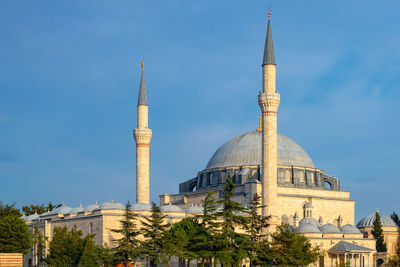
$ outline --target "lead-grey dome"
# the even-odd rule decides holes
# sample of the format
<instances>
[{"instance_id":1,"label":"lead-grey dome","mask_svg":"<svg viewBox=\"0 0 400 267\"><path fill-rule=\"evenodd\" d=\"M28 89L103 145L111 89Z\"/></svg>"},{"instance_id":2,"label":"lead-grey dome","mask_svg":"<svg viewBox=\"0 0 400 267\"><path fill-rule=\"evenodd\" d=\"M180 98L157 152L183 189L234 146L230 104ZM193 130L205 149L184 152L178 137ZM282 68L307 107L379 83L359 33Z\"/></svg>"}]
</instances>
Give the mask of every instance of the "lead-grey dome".
<instances>
[{"instance_id":1,"label":"lead-grey dome","mask_svg":"<svg viewBox=\"0 0 400 267\"><path fill-rule=\"evenodd\" d=\"M334 225L329 223L324 225L323 225L319 228L322 233L341 233L340 229Z\"/></svg>"},{"instance_id":2,"label":"lead-grey dome","mask_svg":"<svg viewBox=\"0 0 400 267\"><path fill-rule=\"evenodd\" d=\"M300 223L299 227L297 227L297 231L300 233L320 233L320 232L319 228L315 225L311 223Z\"/></svg>"},{"instance_id":3,"label":"lead-grey dome","mask_svg":"<svg viewBox=\"0 0 400 267\"><path fill-rule=\"evenodd\" d=\"M183 210L178 206L170 204L166 204L160 207L162 213L163 212L183 212Z\"/></svg>"},{"instance_id":4,"label":"lead-grey dome","mask_svg":"<svg viewBox=\"0 0 400 267\"><path fill-rule=\"evenodd\" d=\"M342 233L347 234L361 234L361 233L358 228L353 225L349 224L345 224L347 225L342 226L340 229Z\"/></svg>"},{"instance_id":5,"label":"lead-grey dome","mask_svg":"<svg viewBox=\"0 0 400 267\"><path fill-rule=\"evenodd\" d=\"M130 209L132 211L151 211L151 205L150 205L146 203L137 203L133 205L132 205Z\"/></svg>"},{"instance_id":6,"label":"lead-grey dome","mask_svg":"<svg viewBox=\"0 0 400 267\"><path fill-rule=\"evenodd\" d=\"M64 205L61 205L61 206L51 211L49 214L53 215L54 214L69 214L69 212L70 212L72 208L69 207Z\"/></svg>"},{"instance_id":7,"label":"lead-grey dome","mask_svg":"<svg viewBox=\"0 0 400 267\"><path fill-rule=\"evenodd\" d=\"M196 214L202 214L204 212L204 208L201 206L192 206L190 207L184 211L185 213Z\"/></svg>"},{"instance_id":8,"label":"lead-grey dome","mask_svg":"<svg viewBox=\"0 0 400 267\"><path fill-rule=\"evenodd\" d=\"M377 214L373 213L365 217L358 222L357 227L372 227L374 222L376 218L375 215ZM382 226L385 227L395 227L397 226L395 222L389 217L382 214L380 214Z\"/></svg>"},{"instance_id":9,"label":"lead-grey dome","mask_svg":"<svg viewBox=\"0 0 400 267\"><path fill-rule=\"evenodd\" d=\"M99 208L100 210L117 209L125 209L124 205L120 203L112 201L108 202L106 202L100 205Z\"/></svg>"},{"instance_id":10,"label":"lead-grey dome","mask_svg":"<svg viewBox=\"0 0 400 267\"><path fill-rule=\"evenodd\" d=\"M251 165L249 166L261 165L262 151L262 131L251 131L238 136L230 140L221 146L214 154L208 163L206 169L220 168L238 166ZM305 167L314 168L314 164L309 156L302 147L288 137L278 134L277 140L278 144L278 164L280 165Z\"/></svg>"}]
</instances>

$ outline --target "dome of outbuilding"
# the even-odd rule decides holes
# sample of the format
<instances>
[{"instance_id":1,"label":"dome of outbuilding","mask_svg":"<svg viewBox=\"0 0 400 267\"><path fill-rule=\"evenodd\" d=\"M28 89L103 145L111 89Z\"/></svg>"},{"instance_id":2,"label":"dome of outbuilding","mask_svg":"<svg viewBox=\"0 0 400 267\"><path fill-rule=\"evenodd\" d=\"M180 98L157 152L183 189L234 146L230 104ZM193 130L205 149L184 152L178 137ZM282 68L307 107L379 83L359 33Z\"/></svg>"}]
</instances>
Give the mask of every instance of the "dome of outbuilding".
<instances>
[{"instance_id":1,"label":"dome of outbuilding","mask_svg":"<svg viewBox=\"0 0 400 267\"><path fill-rule=\"evenodd\" d=\"M334 225L329 223L324 225L323 225L319 228L322 233L341 233L340 229Z\"/></svg>"},{"instance_id":2,"label":"dome of outbuilding","mask_svg":"<svg viewBox=\"0 0 400 267\"><path fill-rule=\"evenodd\" d=\"M298 232L301 233L320 233L319 227L311 223L301 223L297 229Z\"/></svg>"},{"instance_id":3,"label":"dome of outbuilding","mask_svg":"<svg viewBox=\"0 0 400 267\"><path fill-rule=\"evenodd\" d=\"M304 224L311 224L317 227L317 229L320 225L316 219L314 218L304 218L299 221L299 225Z\"/></svg>"},{"instance_id":4,"label":"dome of outbuilding","mask_svg":"<svg viewBox=\"0 0 400 267\"><path fill-rule=\"evenodd\" d=\"M202 214L204 212L204 208L201 206L192 206L190 207L184 211L185 213L196 214Z\"/></svg>"},{"instance_id":5,"label":"dome of outbuilding","mask_svg":"<svg viewBox=\"0 0 400 267\"><path fill-rule=\"evenodd\" d=\"M358 228L353 225L349 224L347 224L345 225L341 227L340 226L340 231L344 234L359 234L361 233Z\"/></svg>"},{"instance_id":6,"label":"dome of outbuilding","mask_svg":"<svg viewBox=\"0 0 400 267\"><path fill-rule=\"evenodd\" d=\"M230 140L221 146L214 154L208 163L206 169L220 168L236 166L245 166L243 165L254 166L261 165L262 153L262 131L251 131L238 136ZM292 166L296 166L314 168L314 164L309 156L302 147L288 137L278 134L277 138L278 160L278 165Z\"/></svg>"},{"instance_id":7,"label":"dome of outbuilding","mask_svg":"<svg viewBox=\"0 0 400 267\"><path fill-rule=\"evenodd\" d=\"M374 213L365 217L358 222L357 227L372 227L374 222L376 218L375 213ZM385 227L395 227L397 226L395 222L389 217L382 214L380 214L380 218L382 226Z\"/></svg>"},{"instance_id":8,"label":"dome of outbuilding","mask_svg":"<svg viewBox=\"0 0 400 267\"><path fill-rule=\"evenodd\" d=\"M130 209L132 211L151 211L151 205L144 203L137 203L133 205L132 205Z\"/></svg>"},{"instance_id":9,"label":"dome of outbuilding","mask_svg":"<svg viewBox=\"0 0 400 267\"><path fill-rule=\"evenodd\" d=\"M53 215L54 214L69 214L72 209L72 208L69 207L64 205L61 205L61 206L51 211L49 214Z\"/></svg>"},{"instance_id":10,"label":"dome of outbuilding","mask_svg":"<svg viewBox=\"0 0 400 267\"><path fill-rule=\"evenodd\" d=\"M99 208L99 206L97 202L94 204L90 205L85 208L84 207L84 212L91 212Z\"/></svg>"},{"instance_id":11,"label":"dome of outbuilding","mask_svg":"<svg viewBox=\"0 0 400 267\"><path fill-rule=\"evenodd\" d=\"M161 211L164 212L183 212L183 210L179 207L175 205L167 204L162 206L161 207Z\"/></svg>"},{"instance_id":12,"label":"dome of outbuilding","mask_svg":"<svg viewBox=\"0 0 400 267\"><path fill-rule=\"evenodd\" d=\"M70 214L77 214L79 212L83 212L84 210L85 209L81 206L74 208L72 208L69 213Z\"/></svg>"},{"instance_id":13,"label":"dome of outbuilding","mask_svg":"<svg viewBox=\"0 0 400 267\"><path fill-rule=\"evenodd\" d=\"M125 209L124 205L120 203L112 201L108 201L110 202L106 202L100 205L99 208L100 210L115 209Z\"/></svg>"},{"instance_id":14,"label":"dome of outbuilding","mask_svg":"<svg viewBox=\"0 0 400 267\"><path fill-rule=\"evenodd\" d=\"M41 216L38 214L34 214L30 215L21 217L26 221L30 222L31 221L36 220Z\"/></svg>"}]
</instances>

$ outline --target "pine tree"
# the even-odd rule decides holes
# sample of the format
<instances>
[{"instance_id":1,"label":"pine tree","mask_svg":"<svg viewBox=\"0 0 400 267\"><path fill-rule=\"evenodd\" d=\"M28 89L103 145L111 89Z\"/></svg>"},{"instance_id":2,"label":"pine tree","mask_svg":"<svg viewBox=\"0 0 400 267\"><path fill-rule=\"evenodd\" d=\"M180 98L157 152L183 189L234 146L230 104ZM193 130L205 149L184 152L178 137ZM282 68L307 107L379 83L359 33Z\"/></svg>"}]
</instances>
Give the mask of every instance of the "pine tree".
<instances>
[{"instance_id":1,"label":"pine tree","mask_svg":"<svg viewBox=\"0 0 400 267\"><path fill-rule=\"evenodd\" d=\"M398 227L400 227L400 220L397 214L393 211L393 213L391 215L391 219L395 222Z\"/></svg>"},{"instance_id":2,"label":"pine tree","mask_svg":"<svg viewBox=\"0 0 400 267\"><path fill-rule=\"evenodd\" d=\"M166 216L161 214L161 209L152 201L152 213L150 217L144 217L142 223L142 227L141 232L146 239L142 244L141 254L146 258L150 260L151 265L157 266L157 263L159 263L159 257L163 244L163 233L169 228L169 224L164 221Z\"/></svg>"},{"instance_id":3,"label":"pine tree","mask_svg":"<svg viewBox=\"0 0 400 267\"><path fill-rule=\"evenodd\" d=\"M136 215L130 210L131 206L129 200L125 207L124 215L122 220L120 220L121 226L119 229L113 229L112 232L120 234L122 236L118 239L113 240L116 244L116 256L120 258L123 262L126 267L128 266L129 261L135 259L138 255L138 250L140 243L138 236L140 235L140 231L137 228L136 219Z\"/></svg>"},{"instance_id":4,"label":"pine tree","mask_svg":"<svg viewBox=\"0 0 400 267\"><path fill-rule=\"evenodd\" d=\"M4 205L0 201L0 253L18 253L27 254L30 250L33 245L32 235L29 230L24 220L20 218L21 215L18 209L15 208L15 204L9 205Z\"/></svg>"},{"instance_id":5,"label":"pine tree","mask_svg":"<svg viewBox=\"0 0 400 267\"><path fill-rule=\"evenodd\" d=\"M104 267L109 267L114 266L118 263L116 255L114 254L114 250L106 246L102 247L99 247L99 259L100 265L102 265Z\"/></svg>"},{"instance_id":6,"label":"pine tree","mask_svg":"<svg viewBox=\"0 0 400 267\"><path fill-rule=\"evenodd\" d=\"M80 257L79 261L79 265L82 266L99 266L99 261L100 257L99 256L99 248L94 244L93 235L87 235L84 240L84 244L82 254Z\"/></svg>"},{"instance_id":7,"label":"pine tree","mask_svg":"<svg viewBox=\"0 0 400 267\"><path fill-rule=\"evenodd\" d=\"M375 219L373 223L373 228L371 231L372 234L376 240L376 248L377 252L387 252L387 248L384 238L380 215L378 211L376 211L375 215Z\"/></svg>"},{"instance_id":8,"label":"pine tree","mask_svg":"<svg viewBox=\"0 0 400 267\"><path fill-rule=\"evenodd\" d=\"M232 200L235 187L230 177L227 177L224 187L224 190L222 199L216 202L222 205L222 210L215 214L222 220L221 224L221 228L218 234L214 236L217 248L216 259L223 264L237 265L245 258L249 257L249 239L246 234L235 231L235 228L242 229L247 229L249 220L248 216L243 216L243 213L247 212L246 208L242 207L239 203Z\"/></svg>"},{"instance_id":9,"label":"pine tree","mask_svg":"<svg viewBox=\"0 0 400 267\"><path fill-rule=\"evenodd\" d=\"M277 230L271 234L272 242L263 241L261 248L258 252L258 259L261 264L271 265L298 266L306 266L316 261L321 254L319 247L313 247L308 239L302 235L295 232L286 224L277 227Z\"/></svg>"},{"instance_id":10,"label":"pine tree","mask_svg":"<svg viewBox=\"0 0 400 267\"><path fill-rule=\"evenodd\" d=\"M251 206L249 213L250 215L250 219L247 231L249 236L250 242L250 248L251 256L250 254L251 265L257 264L257 251L261 249L263 239L266 235L265 230L269 225L268 221L270 217L265 217L261 215L259 211L263 207L261 204L261 196L256 193L254 193L250 204Z\"/></svg>"}]
</instances>

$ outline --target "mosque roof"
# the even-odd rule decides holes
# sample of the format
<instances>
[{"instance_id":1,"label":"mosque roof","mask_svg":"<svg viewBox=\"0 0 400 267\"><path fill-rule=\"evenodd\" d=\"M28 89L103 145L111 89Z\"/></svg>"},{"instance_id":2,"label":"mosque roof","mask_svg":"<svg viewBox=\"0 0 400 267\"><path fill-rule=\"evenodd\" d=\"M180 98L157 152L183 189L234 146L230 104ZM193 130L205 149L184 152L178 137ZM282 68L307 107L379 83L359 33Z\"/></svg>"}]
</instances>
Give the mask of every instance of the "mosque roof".
<instances>
[{"instance_id":1,"label":"mosque roof","mask_svg":"<svg viewBox=\"0 0 400 267\"><path fill-rule=\"evenodd\" d=\"M79 212L83 212L84 210L84 208L80 205L79 207L73 208L70 210L69 214L77 214Z\"/></svg>"},{"instance_id":2,"label":"mosque roof","mask_svg":"<svg viewBox=\"0 0 400 267\"><path fill-rule=\"evenodd\" d=\"M185 213L198 214L202 214L204 210L205 209L201 206L193 206L189 207L189 208L185 210Z\"/></svg>"},{"instance_id":3,"label":"mosque roof","mask_svg":"<svg viewBox=\"0 0 400 267\"><path fill-rule=\"evenodd\" d=\"M132 205L130 209L132 211L151 211L151 206L150 204L142 203L137 203L133 205Z\"/></svg>"},{"instance_id":4,"label":"mosque roof","mask_svg":"<svg viewBox=\"0 0 400 267\"><path fill-rule=\"evenodd\" d=\"M324 225L323 225L319 227L320 231L323 233L341 233L340 229L334 225L329 223Z\"/></svg>"},{"instance_id":5,"label":"mosque roof","mask_svg":"<svg viewBox=\"0 0 400 267\"><path fill-rule=\"evenodd\" d=\"M33 214L28 216L24 216L22 217L25 221L29 222L37 219L41 216L38 214Z\"/></svg>"},{"instance_id":6,"label":"mosque roof","mask_svg":"<svg viewBox=\"0 0 400 267\"><path fill-rule=\"evenodd\" d=\"M262 131L251 131L235 137L224 144L216 151L208 163L205 169L222 168L227 167L248 165L252 166L261 165L262 153ZM278 164L280 165L305 167L314 168L314 164L309 156L302 147L288 137L278 134L277 140L278 142Z\"/></svg>"},{"instance_id":7,"label":"mosque roof","mask_svg":"<svg viewBox=\"0 0 400 267\"><path fill-rule=\"evenodd\" d=\"M272 35L271 25L270 18L270 11L269 9L268 16L268 22L266 39L265 44L264 52L263 63L262 65L265 65L270 64L275 65L275 60L273 44Z\"/></svg>"},{"instance_id":8,"label":"mosque roof","mask_svg":"<svg viewBox=\"0 0 400 267\"><path fill-rule=\"evenodd\" d=\"M297 226L297 231L300 233L321 233L321 232L317 226L311 223L300 223L298 227Z\"/></svg>"},{"instance_id":9,"label":"mosque roof","mask_svg":"<svg viewBox=\"0 0 400 267\"><path fill-rule=\"evenodd\" d=\"M49 214L53 215L54 214L68 214L71 210L72 208L69 207L64 205L61 205L61 206L51 211Z\"/></svg>"},{"instance_id":10,"label":"mosque roof","mask_svg":"<svg viewBox=\"0 0 400 267\"><path fill-rule=\"evenodd\" d=\"M166 204L166 205L161 206L161 212L183 212L183 210L178 206L170 204Z\"/></svg>"},{"instance_id":11,"label":"mosque roof","mask_svg":"<svg viewBox=\"0 0 400 267\"><path fill-rule=\"evenodd\" d=\"M360 252L364 252L375 251L371 249L351 243L345 241L341 241L328 250L328 252L352 252L356 251Z\"/></svg>"},{"instance_id":12,"label":"mosque roof","mask_svg":"<svg viewBox=\"0 0 400 267\"><path fill-rule=\"evenodd\" d=\"M353 225L349 224L347 224L341 227L340 228L341 232L345 234L359 234L361 233L358 228Z\"/></svg>"},{"instance_id":13,"label":"mosque roof","mask_svg":"<svg viewBox=\"0 0 400 267\"><path fill-rule=\"evenodd\" d=\"M142 69L140 85L139 91L138 104L139 105L143 105L147 106L148 105L147 100L146 88L145 84L144 73L144 65L142 60Z\"/></svg>"},{"instance_id":14,"label":"mosque roof","mask_svg":"<svg viewBox=\"0 0 400 267\"><path fill-rule=\"evenodd\" d=\"M357 227L372 227L374 222L376 218L375 213L374 213L365 217L358 222ZM395 222L389 217L385 215L381 214L380 214L382 226L385 227L395 227L397 226Z\"/></svg>"},{"instance_id":15,"label":"mosque roof","mask_svg":"<svg viewBox=\"0 0 400 267\"><path fill-rule=\"evenodd\" d=\"M317 227L319 227L320 226L318 222L315 218L304 218L299 221L299 225L302 224L306 223L307 224L312 224L316 226Z\"/></svg>"},{"instance_id":16,"label":"mosque roof","mask_svg":"<svg viewBox=\"0 0 400 267\"><path fill-rule=\"evenodd\" d=\"M115 209L125 209L124 205L120 203L112 201L108 201L110 202L106 202L100 205L99 208L100 210Z\"/></svg>"},{"instance_id":17,"label":"mosque roof","mask_svg":"<svg viewBox=\"0 0 400 267\"><path fill-rule=\"evenodd\" d=\"M95 204L92 204L88 206L85 208L84 209L85 212L90 212L95 210L99 208L99 206L97 202L97 200Z\"/></svg>"}]
</instances>

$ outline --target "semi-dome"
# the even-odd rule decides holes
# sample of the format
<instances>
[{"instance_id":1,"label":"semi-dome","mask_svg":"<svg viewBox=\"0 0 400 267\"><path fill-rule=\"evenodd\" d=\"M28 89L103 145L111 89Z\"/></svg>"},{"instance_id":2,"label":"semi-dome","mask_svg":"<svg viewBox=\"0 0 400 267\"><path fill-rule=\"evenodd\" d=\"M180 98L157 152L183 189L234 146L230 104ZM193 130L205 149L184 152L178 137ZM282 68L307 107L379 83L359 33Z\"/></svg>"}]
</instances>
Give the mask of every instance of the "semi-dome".
<instances>
[{"instance_id":1,"label":"semi-dome","mask_svg":"<svg viewBox=\"0 0 400 267\"><path fill-rule=\"evenodd\" d=\"M375 213L374 213L365 217L358 222L357 227L372 227L374 222L376 218ZM380 218L382 226L385 227L395 227L397 226L395 222L389 217L382 214L380 214Z\"/></svg>"},{"instance_id":2,"label":"semi-dome","mask_svg":"<svg viewBox=\"0 0 400 267\"><path fill-rule=\"evenodd\" d=\"M236 166L242 166L247 165L252 166L261 165L262 153L262 131L251 131L238 136L230 140L221 146L214 154L208 163L206 169L220 168ZM277 139L278 161L278 165L295 166L314 168L314 164L309 156L302 147L288 137L278 134Z\"/></svg>"},{"instance_id":3,"label":"semi-dome","mask_svg":"<svg viewBox=\"0 0 400 267\"><path fill-rule=\"evenodd\" d=\"M300 233L321 233L321 232L317 226L311 223L300 223L299 227L297 227L297 231Z\"/></svg>"},{"instance_id":4,"label":"semi-dome","mask_svg":"<svg viewBox=\"0 0 400 267\"><path fill-rule=\"evenodd\" d=\"M358 228L353 225L349 224L345 224L347 225L342 226L340 229L342 233L347 234L359 234L361 233Z\"/></svg>"},{"instance_id":5,"label":"semi-dome","mask_svg":"<svg viewBox=\"0 0 400 267\"><path fill-rule=\"evenodd\" d=\"M161 212L183 212L183 211L179 206L168 204L161 206Z\"/></svg>"},{"instance_id":6,"label":"semi-dome","mask_svg":"<svg viewBox=\"0 0 400 267\"><path fill-rule=\"evenodd\" d=\"M99 208L101 210L118 209L125 209L124 205L120 203L112 201L108 201L110 202L106 202L100 205Z\"/></svg>"},{"instance_id":7,"label":"semi-dome","mask_svg":"<svg viewBox=\"0 0 400 267\"><path fill-rule=\"evenodd\" d=\"M332 224L328 224L330 223L323 225L320 227L320 231L323 233L338 233L340 234L341 232L339 228Z\"/></svg>"},{"instance_id":8,"label":"semi-dome","mask_svg":"<svg viewBox=\"0 0 400 267\"><path fill-rule=\"evenodd\" d=\"M189 208L185 210L185 213L194 214L202 214L204 212L204 208L201 206L193 206L189 207Z\"/></svg>"},{"instance_id":9,"label":"semi-dome","mask_svg":"<svg viewBox=\"0 0 400 267\"><path fill-rule=\"evenodd\" d=\"M54 214L69 214L69 212L70 212L72 208L69 207L64 205L61 205L61 206L51 211L49 214L53 215Z\"/></svg>"},{"instance_id":10,"label":"semi-dome","mask_svg":"<svg viewBox=\"0 0 400 267\"><path fill-rule=\"evenodd\" d=\"M133 205L132 205L130 209L132 211L151 211L151 205L144 203L137 203Z\"/></svg>"}]
</instances>

